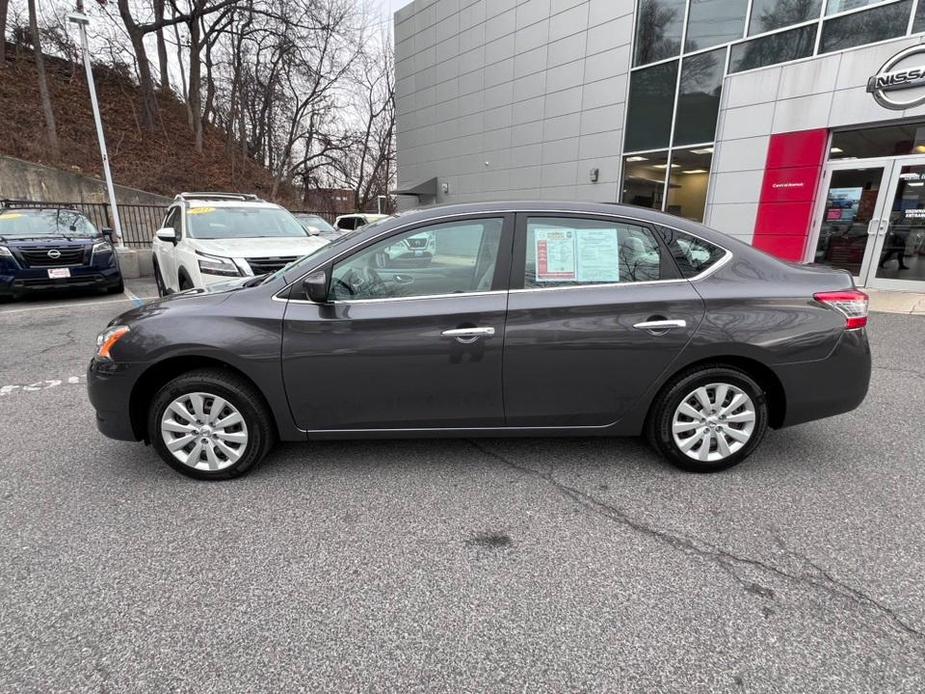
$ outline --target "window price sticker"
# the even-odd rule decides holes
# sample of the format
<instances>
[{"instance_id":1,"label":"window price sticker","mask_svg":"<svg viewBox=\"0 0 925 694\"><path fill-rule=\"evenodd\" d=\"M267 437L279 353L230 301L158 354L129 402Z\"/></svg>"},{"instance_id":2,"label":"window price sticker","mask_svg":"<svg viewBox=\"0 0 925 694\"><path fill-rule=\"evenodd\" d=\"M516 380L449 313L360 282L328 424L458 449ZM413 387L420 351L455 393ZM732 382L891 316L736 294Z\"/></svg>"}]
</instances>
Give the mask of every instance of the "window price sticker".
<instances>
[{"instance_id":1,"label":"window price sticker","mask_svg":"<svg viewBox=\"0 0 925 694\"><path fill-rule=\"evenodd\" d=\"M551 282L574 281L594 283L619 282L619 244L617 228L591 229L535 228L534 235L536 266L535 281L540 282Z\"/></svg>"}]
</instances>

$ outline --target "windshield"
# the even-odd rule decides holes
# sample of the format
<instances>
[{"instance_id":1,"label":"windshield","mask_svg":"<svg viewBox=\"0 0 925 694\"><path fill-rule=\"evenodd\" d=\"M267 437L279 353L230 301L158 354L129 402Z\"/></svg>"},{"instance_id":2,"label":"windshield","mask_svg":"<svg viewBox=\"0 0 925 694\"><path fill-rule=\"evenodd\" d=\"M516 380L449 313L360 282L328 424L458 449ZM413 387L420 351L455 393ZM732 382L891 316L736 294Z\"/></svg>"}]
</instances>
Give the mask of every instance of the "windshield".
<instances>
[{"instance_id":1,"label":"windshield","mask_svg":"<svg viewBox=\"0 0 925 694\"><path fill-rule=\"evenodd\" d=\"M296 214L295 216L302 225L306 227L311 227L321 231L335 231L334 227L321 217L320 216L303 214Z\"/></svg>"},{"instance_id":2,"label":"windshield","mask_svg":"<svg viewBox=\"0 0 925 694\"><path fill-rule=\"evenodd\" d=\"M197 207L187 210L187 221L189 234L191 238L208 239L281 237L305 237L309 235L305 228L287 211L281 208L259 207Z\"/></svg>"},{"instance_id":3,"label":"windshield","mask_svg":"<svg viewBox=\"0 0 925 694\"><path fill-rule=\"evenodd\" d=\"M98 230L85 216L76 211L63 209L16 209L6 210L0 209L0 237L9 239L55 237L90 238L99 236Z\"/></svg>"}]
</instances>

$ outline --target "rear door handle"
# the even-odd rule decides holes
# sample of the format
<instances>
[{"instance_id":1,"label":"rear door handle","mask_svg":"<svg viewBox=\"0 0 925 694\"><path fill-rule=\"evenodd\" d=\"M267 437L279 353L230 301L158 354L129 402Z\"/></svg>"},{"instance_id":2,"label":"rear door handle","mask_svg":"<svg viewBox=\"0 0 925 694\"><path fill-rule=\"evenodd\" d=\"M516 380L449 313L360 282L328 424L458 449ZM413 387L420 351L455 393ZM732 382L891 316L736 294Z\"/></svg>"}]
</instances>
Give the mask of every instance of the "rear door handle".
<instances>
[{"instance_id":1,"label":"rear door handle","mask_svg":"<svg viewBox=\"0 0 925 694\"><path fill-rule=\"evenodd\" d=\"M663 331L678 328L684 328L688 325L685 320L674 320L666 319L664 320L656 320L646 321L634 324L634 328L643 330L656 331Z\"/></svg>"},{"instance_id":2,"label":"rear door handle","mask_svg":"<svg viewBox=\"0 0 925 694\"><path fill-rule=\"evenodd\" d=\"M468 344L474 342L483 337L493 337L496 330L492 327L473 327L471 328L462 328L445 330L441 332L441 336L446 337L455 338L459 343Z\"/></svg>"}]
</instances>

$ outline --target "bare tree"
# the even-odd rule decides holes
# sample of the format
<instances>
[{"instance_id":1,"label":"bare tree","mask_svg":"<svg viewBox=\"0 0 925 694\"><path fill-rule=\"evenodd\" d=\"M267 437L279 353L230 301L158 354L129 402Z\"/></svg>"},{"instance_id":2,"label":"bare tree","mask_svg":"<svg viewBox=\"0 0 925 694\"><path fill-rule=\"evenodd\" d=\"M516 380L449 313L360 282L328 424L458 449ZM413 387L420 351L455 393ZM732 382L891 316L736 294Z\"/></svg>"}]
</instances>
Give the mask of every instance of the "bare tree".
<instances>
[{"instance_id":1,"label":"bare tree","mask_svg":"<svg viewBox=\"0 0 925 694\"><path fill-rule=\"evenodd\" d=\"M35 0L28 0L29 25L41 100L47 134L48 143L52 158L56 160L60 158L60 149L55 118L49 90L44 60L37 17Z\"/></svg>"},{"instance_id":2,"label":"bare tree","mask_svg":"<svg viewBox=\"0 0 925 694\"><path fill-rule=\"evenodd\" d=\"M6 58L6 31L9 1L10 0L0 0L0 69L5 68Z\"/></svg>"}]
</instances>

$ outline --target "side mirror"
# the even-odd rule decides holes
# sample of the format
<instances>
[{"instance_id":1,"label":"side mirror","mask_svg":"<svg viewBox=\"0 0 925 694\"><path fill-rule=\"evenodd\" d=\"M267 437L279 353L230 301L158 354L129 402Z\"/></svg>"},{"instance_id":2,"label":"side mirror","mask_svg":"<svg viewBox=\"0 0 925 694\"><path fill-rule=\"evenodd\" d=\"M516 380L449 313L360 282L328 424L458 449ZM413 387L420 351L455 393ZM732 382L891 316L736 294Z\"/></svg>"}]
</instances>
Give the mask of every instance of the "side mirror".
<instances>
[{"instance_id":1,"label":"side mirror","mask_svg":"<svg viewBox=\"0 0 925 694\"><path fill-rule=\"evenodd\" d=\"M308 233L312 236L316 236L320 234L320 230L316 227L310 226L306 226L305 228Z\"/></svg>"},{"instance_id":2,"label":"side mirror","mask_svg":"<svg viewBox=\"0 0 925 694\"><path fill-rule=\"evenodd\" d=\"M103 228L101 231L102 235L111 243L114 243L114 233L113 229L109 228Z\"/></svg>"},{"instance_id":3,"label":"side mirror","mask_svg":"<svg viewBox=\"0 0 925 694\"><path fill-rule=\"evenodd\" d=\"M176 244L177 240L176 231L172 228L166 227L159 229L156 233L156 238L162 241L171 243Z\"/></svg>"},{"instance_id":4,"label":"side mirror","mask_svg":"<svg viewBox=\"0 0 925 694\"><path fill-rule=\"evenodd\" d=\"M326 270L319 270L309 275L303 279L302 285L306 295L312 302L323 304L328 302L328 276Z\"/></svg>"}]
</instances>

